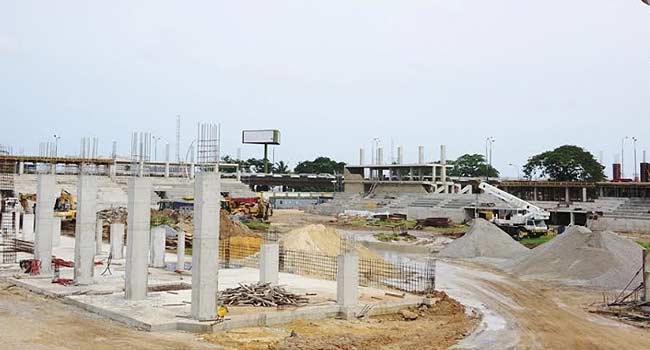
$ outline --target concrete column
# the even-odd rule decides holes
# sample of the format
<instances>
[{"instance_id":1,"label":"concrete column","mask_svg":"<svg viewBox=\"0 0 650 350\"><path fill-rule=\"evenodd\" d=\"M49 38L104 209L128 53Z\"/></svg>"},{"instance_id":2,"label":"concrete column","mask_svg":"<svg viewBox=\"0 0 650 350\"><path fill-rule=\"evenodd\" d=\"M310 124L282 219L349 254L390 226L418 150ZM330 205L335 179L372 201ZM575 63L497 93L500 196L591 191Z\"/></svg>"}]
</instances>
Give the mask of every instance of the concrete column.
<instances>
[{"instance_id":1,"label":"concrete column","mask_svg":"<svg viewBox=\"0 0 650 350\"><path fill-rule=\"evenodd\" d=\"M164 177L168 178L170 175L170 163L168 162L166 162L165 166L165 170Z\"/></svg>"},{"instance_id":2,"label":"concrete column","mask_svg":"<svg viewBox=\"0 0 650 350\"><path fill-rule=\"evenodd\" d=\"M19 211L15 211L14 214L14 227L15 237L18 237L18 235L20 231L20 222L21 214Z\"/></svg>"},{"instance_id":3,"label":"concrete column","mask_svg":"<svg viewBox=\"0 0 650 350\"><path fill-rule=\"evenodd\" d=\"M96 218L96 208L97 178L93 176L83 175L78 176L77 193L77 205L75 235L75 240L74 277L75 285L88 285L93 283L94 269L95 238Z\"/></svg>"},{"instance_id":4,"label":"concrete column","mask_svg":"<svg viewBox=\"0 0 650 350\"><path fill-rule=\"evenodd\" d=\"M24 173L24 162L22 161L20 161L18 165L18 173L19 175L23 175Z\"/></svg>"},{"instance_id":5,"label":"concrete column","mask_svg":"<svg viewBox=\"0 0 650 350\"><path fill-rule=\"evenodd\" d=\"M440 164L442 165L441 170L441 182L444 184L443 193L448 193L448 188L446 182L447 181L446 174L446 166L447 162L446 157L446 145L441 145L440 148Z\"/></svg>"},{"instance_id":6,"label":"concrete column","mask_svg":"<svg viewBox=\"0 0 650 350\"><path fill-rule=\"evenodd\" d=\"M166 229L163 227L155 227L150 232L151 236L150 249L150 260L149 262L151 267L161 268L165 268L165 247Z\"/></svg>"},{"instance_id":7,"label":"concrete column","mask_svg":"<svg viewBox=\"0 0 650 350\"><path fill-rule=\"evenodd\" d=\"M184 271L185 267L185 232L181 230L179 230L177 234L177 261L176 270L179 271Z\"/></svg>"},{"instance_id":8,"label":"concrete column","mask_svg":"<svg viewBox=\"0 0 650 350\"><path fill-rule=\"evenodd\" d=\"M570 191L569 187L566 187L565 190L565 200L566 202L570 202Z\"/></svg>"},{"instance_id":9,"label":"concrete column","mask_svg":"<svg viewBox=\"0 0 650 350\"><path fill-rule=\"evenodd\" d=\"M398 146L397 149L397 164L403 164L403 148L402 146Z\"/></svg>"},{"instance_id":10,"label":"concrete column","mask_svg":"<svg viewBox=\"0 0 650 350\"><path fill-rule=\"evenodd\" d=\"M35 218L34 214L30 214L26 213L24 214L23 215L23 239L27 241L34 241L34 222Z\"/></svg>"},{"instance_id":11,"label":"concrete column","mask_svg":"<svg viewBox=\"0 0 650 350\"><path fill-rule=\"evenodd\" d=\"M537 189L535 186L533 189L533 200L536 201L537 201L538 196Z\"/></svg>"},{"instance_id":12,"label":"concrete column","mask_svg":"<svg viewBox=\"0 0 650 350\"><path fill-rule=\"evenodd\" d=\"M378 147L377 150L376 164L379 165L383 165L383 149L382 147Z\"/></svg>"},{"instance_id":13,"label":"concrete column","mask_svg":"<svg viewBox=\"0 0 650 350\"><path fill-rule=\"evenodd\" d=\"M574 212L570 212L570 224L571 226L575 225L575 217Z\"/></svg>"},{"instance_id":14,"label":"concrete column","mask_svg":"<svg viewBox=\"0 0 650 350\"><path fill-rule=\"evenodd\" d=\"M364 165L365 161L365 150L362 148L360 148L359 155L359 165Z\"/></svg>"},{"instance_id":15,"label":"concrete column","mask_svg":"<svg viewBox=\"0 0 650 350\"><path fill-rule=\"evenodd\" d=\"M165 158L166 162L165 167L165 177L169 177L170 175L170 145L167 143L165 146Z\"/></svg>"},{"instance_id":16,"label":"concrete column","mask_svg":"<svg viewBox=\"0 0 650 350\"><path fill-rule=\"evenodd\" d=\"M599 197L604 197L604 191L603 187L600 187L599 190Z\"/></svg>"},{"instance_id":17,"label":"concrete column","mask_svg":"<svg viewBox=\"0 0 650 350\"><path fill-rule=\"evenodd\" d=\"M582 188L582 200L583 202L587 202L587 188Z\"/></svg>"},{"instance_id":18,"label":"concrete column","mask_svg":"<svg viewBox=\"0 0 650 350\"><path fill-rule=\"evenodd\" d=\"M193 250L192 259L192 284L191 315L194 320L205 320L215 318L218 269L218 260L220 195L221 187L219 173L201 173L195 181L194 220Z\"/></svg>"},{"instance_id":19,"label":"concrete column","mask_svg":"<svg viewBox=\"0 0 650 350\"><path fill-rule=\"evenodd\" d=\"M358 276L358 256L354 253L348 253L337 256L338 269L337 276L337 304L343 307L351 307L357 305L359 296L358 289L359 285Z\"/></svg>"},{"instance_id":20,"label":"concrete column","mask_svg":"<svg viewBox=\"0 0 650 350\"><path fill-rule=\"evenodd\" d=\"M110 165L109 166L109 175L111 179L115 178L116 177L117 169L117 165L118 164L114 163Z\"/></svg>"},{"instance_id":21,"label":"concrete column","mask_svg":"<svg viewBox=\"0 0 650 350\"><path fill-rule=\"evenodd\" d=\"M650 301L650 249L643 249L643 287L644 285L643 292L643 301Z\"/></svg>"},{"instance_id":22,"label":"concrete column","mask_svg":"<svg viewBox=\"0 0 650 350\"><path fill-rule=\"evenodd\" d=\"M274 242L275 243L265 243L261 245L260 250L260 283L270 283L276 286L279 282L279 247L278 243Z\"/></svg>"},{"instance_id":23,"label":"concrete column","mask_svg":"<svg viewBox=\"0 0 650 350\"><path fill-rule=\"evenodd\" d=\"M195 165L192 161L189 166L189 175L190 179L194 179L195 177Z\"/></svg>"},{"instance_id":24,"label":"concrete column","mask_svg":"<svg viewBox=\"0 0 650 350\"><path fill-rule=\"evenodd\" d=\"M236 180L239 182L241 182L241 171L239 170L237 170L236 176Z\"/></svg>"},{"instance_id":25,"label":"concrete column","mask_svg":"<svg viewBox=\"0 0 650 350\"><path fill-rule=\"evenodd\" d=\"M100 255L102 254L103 232L103 220L96 218L95 229L95 255Z\"/></svg>"},{"instance_id":26,"label":"concrete column","mask_svg":"<svg viewBox=\"0 0 650 350\"><path fill-rule=\"evenodd\" d=\"M151 180L147 178L131 178L128 183L128 223L127 250L125 274L125 299L130 300L141 300L147 297L148 275L148 256L150 233L150 222L151 188L152 190Z\"/></svg>"},{"instance_id":27,"label":"concrete column","mask_svg":"<svg viewBox=\"0 0 650 350\"><path fill-rule=\"evenodd\" d=\"M119 260L124 258L124 235L125 225L121 223L114 223L110 225L110 253L113 259Z\"/></svg>"},{"instance_id":28,"label":"concrete column","mask_svg":"<svg viewBox=\"0 0 650 350\"><path fill-rule=\"evenodd\" d=\"M52 224L54 203L56 196L56 181L55 176L48 174L42 174L38 176L36 214L36 225L35 250L34 254L35 258L41 262L41 272L46 275L52 273L51 265L52 247Z\"/></svg>"},{"instance_id":29,"label":"concrete column","mask_svg":"<svg viewBox=\"0 0 650 350\"><path fill-rule=\"evenodd\" d=\"M418 146L418 164L423 164L425 163L424 158L424 146Z\"/></svg>"},{"instance_id":30,"label":"concrete column","mask_svg":"<svg viewBox=\"0 0 650 350\"><path fill-rule=\"evenodd\" d=\"M52 247L56 247L60 246L61 238L61 226L62 218L60 217L54 216L51 221L52 223Z\"/></svg>"}]
</instances>

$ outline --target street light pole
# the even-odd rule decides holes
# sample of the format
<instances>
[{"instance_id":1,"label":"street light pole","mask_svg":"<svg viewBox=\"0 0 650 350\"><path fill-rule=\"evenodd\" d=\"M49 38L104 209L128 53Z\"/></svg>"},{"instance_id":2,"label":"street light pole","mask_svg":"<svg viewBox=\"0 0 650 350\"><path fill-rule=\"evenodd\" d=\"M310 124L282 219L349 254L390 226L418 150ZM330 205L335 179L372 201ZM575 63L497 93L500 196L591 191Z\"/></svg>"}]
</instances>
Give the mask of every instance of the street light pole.
<instances>
[{"instance_id":1,"label":"street light pole","mask_svg":"<svg viewBox=\"0 0 650 350\"><path fill-rule=\"evenodd\" d=\"M489 173L492 162L492 145L495 140L495 138L491 136L490 136L486 138L485 158L486 166L485 165L486 173L485 171L486 178L486 182L489 182Z\"/></svg>"},{"instance_id":2,"label":"street light pole","mask_svg":"<svg viewBox=\"0 0 650 350\"><path fill-rule=\"evenodd\" d=\"M55 140L54 155L54 157L58 157L58 141L61 137L55 134L53 136Z\"/></svg>"}]
</instances>

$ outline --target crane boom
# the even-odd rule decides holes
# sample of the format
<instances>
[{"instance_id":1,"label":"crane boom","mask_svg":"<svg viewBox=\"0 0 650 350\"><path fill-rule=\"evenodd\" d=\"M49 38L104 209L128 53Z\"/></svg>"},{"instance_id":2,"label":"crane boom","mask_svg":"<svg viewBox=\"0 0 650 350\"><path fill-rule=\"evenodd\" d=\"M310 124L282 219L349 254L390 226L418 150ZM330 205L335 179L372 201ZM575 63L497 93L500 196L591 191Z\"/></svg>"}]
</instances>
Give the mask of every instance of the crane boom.
<instances>
[{"instance_id":1,"label":"crane boom","mask_svg":"<svg viewBox=\"0 0 650 350\"><path fill-rule=\"evenodd\" d=\"M502 200L517 209L523 210L527 212L527 216L532 216L537 219L542 220L548 220L551 214L544 210L507 192L499 189L485 182L481 182L478 187L486 193L490 194Z\"/></svg>"}]
</instances>

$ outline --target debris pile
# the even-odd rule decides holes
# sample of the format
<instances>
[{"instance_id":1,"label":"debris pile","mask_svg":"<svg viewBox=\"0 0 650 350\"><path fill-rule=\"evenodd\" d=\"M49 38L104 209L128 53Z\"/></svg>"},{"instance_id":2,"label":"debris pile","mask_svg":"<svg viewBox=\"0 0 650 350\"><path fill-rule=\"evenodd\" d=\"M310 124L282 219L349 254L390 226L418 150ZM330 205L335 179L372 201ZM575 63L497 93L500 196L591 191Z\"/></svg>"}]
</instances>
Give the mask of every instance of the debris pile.
<instances>
[{"instance_id":1,"label":"debris pile","mask_svg":"<svg viewBox=\"0 0 650 350\"><path fill-rule=\"evenodd\" d=\"M642 247L633 241L610 232L593 232L585 227L574 226L549 242L532 250L526 255L507 264L506 269L519 275L561 281L569 284L621 289L626 287L641 268L642 254ZM634 288L641 282L641 278L639 274L629 287Z\"/></svg>"},{"instance_id":2,"label":"debris pile","mask_svg":"<svg viewBox=\"0 0 650 350\"><path fill-rule=\"evenodd\" d=\"M278 286L273 286L269 283L258 283L246 285L240 283L239 287L227 289L219 293L218 299L223 305L234 306L274 307L281 306L299 306L307 304L309 301L308 297L290 293L283 288Z\"/></svg>"},{"instance_id":3,"label":"debris pile","mask_svg":"<svg viewBox=\"0 0 650 350\"><path fill-rule=\"evenodd\" d=\"M506 259L520 256L529 251L528 249L516 241L506 233L490 222L479 218L474 221L466 234L454 241L440 251L439 256L453 258L473 258L477 257L500 258Z\"/></svg>"},{"instance_id":4,"label":"debris pile","mask_svg":"<svg viewBox=\"0 0 650 350\"><path fill-rule=\"evenodd\" d=\"M97 213L99 219L103 220L105 226L114 223L122 223L127 224L128 209L124 207L117 207L115 208L111 208L102 210Z\"/></svg>"}]
</instances>

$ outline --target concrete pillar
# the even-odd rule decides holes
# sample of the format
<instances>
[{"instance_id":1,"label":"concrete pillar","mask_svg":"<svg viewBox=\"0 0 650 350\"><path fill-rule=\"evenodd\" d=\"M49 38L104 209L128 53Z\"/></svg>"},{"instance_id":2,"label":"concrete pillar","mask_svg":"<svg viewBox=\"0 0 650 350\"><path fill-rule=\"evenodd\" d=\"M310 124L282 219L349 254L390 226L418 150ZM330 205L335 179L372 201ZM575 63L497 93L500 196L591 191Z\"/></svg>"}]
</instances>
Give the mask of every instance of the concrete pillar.
<instances>
[{"instance_id":1,"label":"concrete pillar","mask_svg":"<svg viewBox=\"0 0 650 350\"><path fill-rule=\"evenodd\" d=\"M599 189L599 197L604 197L604 188L601 186Z\"/></svg>"},{"instance_id":2,"label":"concrete pillar","mask_svg":"<svg viewBox=\"0 0 650 350\"><path fill-rule=\"evenodd\" d=\"M533 200L536 201L537 201L538 196L537 189L535 186L533 189Z\"/></svg>"},{"instance_id":3,"label":"concrete pillar","mask_svg":"<svg viewBox=\"0 0 650 350\"><path fill-rule=\"evenodd\" d=\"M101 255L102 253L103 231L103 220L96 218L95 231L95 255Z\"/></svg>"},{"instance_id":4,"label":"concrete pillar","mask_svg":"<svg viewBox=\"0 0 650 350\"><path fill-rule=\"evenodd\" d=\"M447 162L446 157L446 145L441 145L440 148L440 164L442 165L441 170L441 183L442 181L444 187L443 189L443 193L448 193L448 187L446 183L447 179L446 176L446 166Z\"/></svg>"},{"instance_id":5,"label":"concrete pillar","mask_svg":"<svg viewBox=\"0 0 650 350\"><path fill-rule=\"evenodd\" d=\"M364 165L365 161L365 150L362 148L360 148L359 155L359 165Z\"/></svg>"},{"instance_id":6,"label":"concrete pillar","mask_svg":"<svg viewBox=\"0 0 650 350\"><path fill-rule=\"evenodd\" d=\"M179 230L177 234L177 261L176 270L179 271L184 271L185 267L185 232L181 230Z\"/></svg>"},{"instance_id":7,"label":"concrete pillar","mask_svg":"<svg viewBox=\"0 0 650 350\"><path fill-rule=\"evenodd\" d=\"M22 224L23 230L23 240L30 241L34 241L34 222L35 218L34 214L30 214L27 213L23 214L23 226Z\"/></svg>"},{"instance_id":8,"label":"concrete pillar","mask_svg":"<svg viewBox=\"0 0 650 350\"><path fill-rule=\"evenodd\" d=\"M397 149L397 164L403 164L404 159L403 158L403 148L402 146L398 146Z\"/></svg>"},{"instance_id":9,"label":"concrete pillar","mask_svg":"<svg viewBox=\"0 0 650 350\"><path fill-rule=\"evenodd\" d=\"M643 301L650 301L650 249L643 249L643 287L644 285L643 292Z\"/></svg>"},{"instance_id":10,"label":"concrete pillar","mask_svg":"<svg viewBox=\"0 0 650 350\"><path fill-rule=\"evenodd\" d=\"M110 225L110 253L113 259L119 260L124 258L124 235L125 225L121 223L114 223Z\"/></svg>"},{"instance_id":11,"label":"concrete pillar","mask_svg":"<svg viewBox=\"0 0 650 350\"><path fill-rule=\"evenodd\" d=\"M24 162L22 161L20 161L18 165L18 173L19 175L23 175L24 173Z\"/></svg>"},{"instance_id":12,"label":"concrete pillar","mask_svg":"<svg viewBox=\"0 0 650 350\"><path fill-rule=\"evenodd\" d=\"M219 173L200 173L195 182L193 253L192 258L192 284L191 315L193 319L200 320L214 319L216 311L216 296L217 290L219 230L220 218L219 214L220 208L220 195L221 187Z\"/></svg>"},{"instance_id":13,"label":"concrete pillar","mask_svg":"<svg viewBox=\"0 0 650 350\"><path fill-rule=\"evenodd\" d=\"M165 147L165 159L166 161L165 166L165 177L169 177L170 175L170 145L167 143Z\"/></svg>"},{"instance_id":14,"label":"concrete pillar","mask_svg":"<svg viewBox=\"0 0 650 350\"><path fill-rule=\"evenodd\" d=\"M165 268L165 247L166 229L163 227L156 227L150 230L151 237L150 246L150 258L149 262L151 267L161 268Z\"/></svg>"},{"instance_id":15,"label":"concrete pillar","mask_svg":"<svg viewBox=\"0 0 650 350\"><path fill-rule=\"evenodd\" d=\"M96 211L97 178L93 176L83 175L78 176L77 191L77 204L75 236L74 280L76 285L88 285L93 283L94 269Z\"/></svg>"},{"instance_id":16,"label":"concrete pillar","mask_svg":"<svg viewBox=\"0 0 650 350\"><path fill-rule=\"evenodd\" d=\"M278 243L274 242L272 243L265 243L261 245L260 250L260 283L270 283L276 286L279 282L279 247Z\"/></svg>"},{"instance_id":17,"label":"concrete pillar","mask_svg":"<svg viewBox=\"0 0 650 350\"><path fill-rule=\"evenodd\" d=\"M424 146L418 146L418 164L423 164L425 163L424 158Z\"/></svg>"},{"instance_id":18,"label":"concrete pillar","mask_svg":"<svg viewBox=\"0 0 650 350\"><path fill-rule=\"evenodd\" d=\"M189 166L189 175L190 179L194 179L195 177L195 165L192 161Z\"/></svg>"},{"instance_id":19,"label":"concrete pillar","mask_svg":"<svg viewBox=\"0 0 650 350\"><path fill-rule=\"evenodd\" d=\"M151 180L147 178L131 178L128 183L128 224L127 247L125 273L125 299L130 300L141 300L147 297L148 275L148 256L150 233L150 222L151 188L152 190Z\"/></svg>"},{"instance_id":20,"label":"concrete pillar","mask_svg":"<svg viewBox=\"0 0 650 350\"><path fill-rule=\"evenodd\" d=\"M383 149L382 147L378 147L377 150L376 164L379 165L383 165Z\"/></svg>"},{"instance_id":21,"label":"concrete pillar","mask_svg":"<svg viewBox=\"0 0 650 350\"><path fill-rule=\"evenodd\" d=\"M52 229L53 209L56 196L56 181L55 176L48 174L42 174L38 176L36 214L36 226L35 248L34 257L41 262L41 272L46 275L52 273L51 265L52 247Z\"/></svg>"},{"instance_id":22,"label":"concrete pillar","mask_svg":"<svg viewBox=\"0 0 650 350\"><path fill-rule=\"evenodd\" d=\"M117 173L117 165L118 164L114 163L110 165L109 166L109 175L111 179L114 179L116 177Z\"/></svg>"},{"instance_id":23,"label":"concrete pillar","mask_svg":"<svg viewBox=\"0 0 650 350\"><path fill-rule=\"evenodd\" d=\"M570 212L570 226L576 225L575 224L575 217L574 212Z\"/></svg>"},{"instance_id":24,"label":"concrete pillar","mask_svg":"<svg viewBox=\"0 0 650 350\"><path fill-rule=\"evenodd\" d=\"M51 221L52 223L52 247L56 247L60 246L61 238L61 228L62 218L57 216L54 216Z\"/></svg>"},{"instance_id":25,"label":"concrete pillar","mask_svg":"<svg viewBox=\"0 0 650 350\"><path fill-rule=\"evenodd\" d=\"M18 235L20 231L20 221L21 215L20 211L15 211L14 214L14 227L15 237L18 237Z\"/></svg>"},{"instance_id":26,"label":"concrete pillar","mask_svg":"<svg viewBox=\"0 0 650 350\"><path fill-rule=\"evenodd\" d=\"M168 178L170 175L170 164L168 161L165 165L165 168L164 177Z\"/></svg>"},{"instance_id":27,"label":"concrete pillar","mask_svg":"<svg viewBox=\"0 0 650 350\"><path fill-rule=\"evenodd\" d=\"M582 188L582 200L583 202L587 202L588 197L587 194L587 188Z\"/></svg>"},{"instance_id":28,"label":"concrete pillar","mask_svg":"<svg viewBox=\"0 0 650 350\"><path fill-rule=\"evenodd\" d=\"M236 180L239 182L241 182L241 172L238 168L236 175Z\"/></svg>"},{"instance_id":29,"label":"concrete pillar","mask_svg":"<svg viewBox=\"0 0 650 350\"><path fill-rule=\"evenodd\" d=\"M358 256L354 253L348 253L337 256L338 269L337 276L337 305L344 307L352 307L357 305L359 296L358 289L359 285L358 276Z\"/></svg>"},{"instance_id":30,"label":"concrete pillar","mask_svg":"<svg viewBox=\"0 0 650 350\"><path fill-rule=\"evenodd\" d=\"M569 187L566 187L565 190L565 200L566 202L570 202L570 191Z\"/></svg>"}]
</instances>

